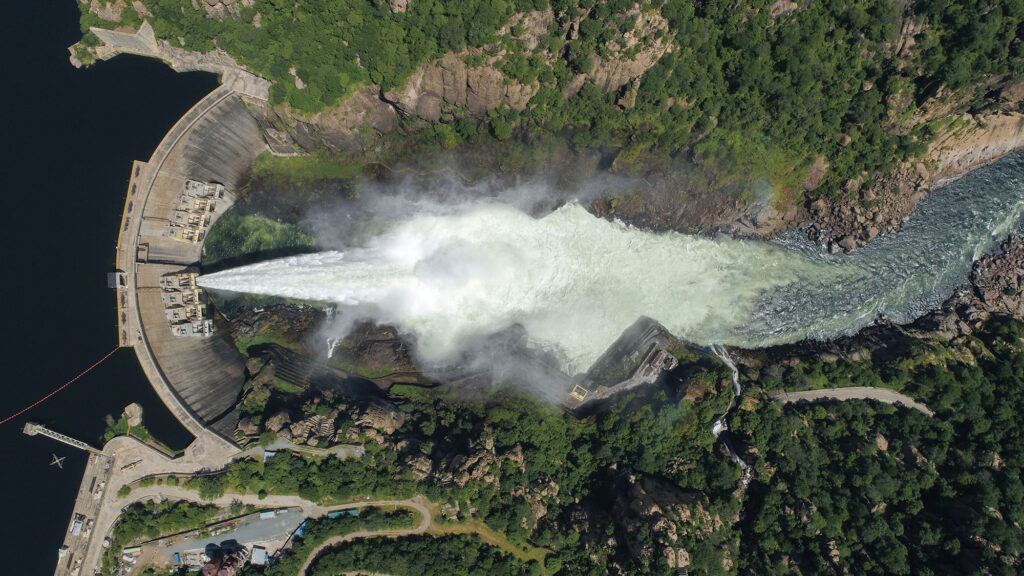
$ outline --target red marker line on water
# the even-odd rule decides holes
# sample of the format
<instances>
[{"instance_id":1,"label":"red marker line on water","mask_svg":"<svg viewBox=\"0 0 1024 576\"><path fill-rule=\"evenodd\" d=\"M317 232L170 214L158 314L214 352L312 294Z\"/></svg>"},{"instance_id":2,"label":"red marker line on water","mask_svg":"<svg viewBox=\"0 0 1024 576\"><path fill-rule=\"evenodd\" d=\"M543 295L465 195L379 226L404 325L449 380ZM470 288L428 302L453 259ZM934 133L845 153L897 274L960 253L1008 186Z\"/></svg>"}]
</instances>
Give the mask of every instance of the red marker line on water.
<instances>
[{"instance_id":1,"label":"red marker line on water","mask_svg":"<svg viewBox=\"0 0 1024 576\"><path fill-rule=\"evenodd\" d=\"M95 363L64 384L30 405L10 416L0 421L1 425L21 415L35 407L69 386L95 368L115 353L121 346L116 347Z\"/></svg>"}]
</instances>

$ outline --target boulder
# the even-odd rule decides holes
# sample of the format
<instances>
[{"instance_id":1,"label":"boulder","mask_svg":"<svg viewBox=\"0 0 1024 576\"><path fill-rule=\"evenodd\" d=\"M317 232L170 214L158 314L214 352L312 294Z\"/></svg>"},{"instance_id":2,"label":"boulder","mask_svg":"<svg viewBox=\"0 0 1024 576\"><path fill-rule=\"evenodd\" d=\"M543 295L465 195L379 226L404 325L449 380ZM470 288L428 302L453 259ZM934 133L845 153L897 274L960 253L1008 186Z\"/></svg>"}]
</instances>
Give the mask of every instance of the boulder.
<instances>
[{"instance_id":1,"label":"boulder","mask_svg":"<svg viewBox=\"0 0 1024 576\"><path fill-rule=\"evenodd\" d=\"M138 403L132 403L124 408L124 414L126 417L129 426L138 426L142 424L143 409Z\"/></svg>"},{"instance_id":2,"label":"boulder","mask_svg":"<svg viewBox=\"0 0 1024 576\"><path fill-rule=\"evenodd\" d=\"M392 404L379 401L369 405L356 421L357 425L374 429L387 435L391 435L405 423L405 414Z\"/></svg>"},{"instance_id":3,"label":"boulder","mask_svg":"<svg viewBox=\"0 0 1024 576\"><path fill-rule=\"evenodd\" d=\"M286 425L290 423L290 418L287 411L282 410L270 417L265 423L265 427L266 429L276 433L282 430Z\"/></svg>"},{"instance_id":4,"label":"boulder","mask_svg":"<svg viewBox=\"0 0 1024 576\"><path fill-rule=\"evenodd\" d=\"M247 436L253 436L259 434L259 427L254 423L250 417L242 417L239 421L237 425L238 430L243 434Z\"/></svg>"}]
</instances>

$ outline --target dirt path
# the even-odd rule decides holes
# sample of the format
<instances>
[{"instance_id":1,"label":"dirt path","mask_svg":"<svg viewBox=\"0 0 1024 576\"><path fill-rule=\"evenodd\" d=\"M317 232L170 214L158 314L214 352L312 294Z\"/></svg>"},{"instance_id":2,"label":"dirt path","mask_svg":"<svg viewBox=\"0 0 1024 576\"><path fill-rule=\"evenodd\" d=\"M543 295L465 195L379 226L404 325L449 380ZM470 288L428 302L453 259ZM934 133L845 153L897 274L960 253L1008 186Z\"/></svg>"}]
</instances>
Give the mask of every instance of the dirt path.
<instances>
[{"instance_id":1,"label":"dirt path","mask_svg":"<svg viewBox=\"0 0 1024 576\"><path fill-rule=\"evenodd\" d=\"M929 416L934 416L934 412L924 404L916 401L912 398L896 391L884 388L868 387L845 387L795 392L778 391L770 393L772 397L781 400L785 403L793 403L803 401L813 402L822 401L841 401L853 399L868 399L917 410Z\"/></svg>"},{"instance_id":2,"label":"dirt path","mask_svg":"<svg viewBox=\"0 0 1024 576\"><path fill-rule=\"evenodd\" d=\"M493 546L524 561L535 560L543 566L545 558L549 552L542 548L531 548L527 550L518 547L508 540L505 535L494 530L481 521L477 520L464 521L456 523L433 524L428 531L429 534L438 536L450 534L475 534L486 544Z\"/></svg>"},{"instance_id":3,"label":"dirt path","mask_svg":"<svg viewBox=\"0 0 1024 576\"><path fill-rule=\"evenodd\" d=\"M396 537L428 533L437 536L447 534L476 534L485 543L496 547L525 561L535 560L542 565L547 554L546 550L539 548L524 550L512 544L504 535L477 521L439 524L435 522L431 502L418 495L406 500L383 500L361 501L325 506L303 499L296 495L268 495L261 499L255 494L227 493L213 500L202 500L197 491L179 486L170 486L165 484L133 488L129 495L115 500L118 507L152 499L163 500L187 501L226 508L236 501L259 508L299 508L304 516L310 518L321 517L333 511L371 507L390 507L411 509L419 513L422 518L416 527L407 529L354 532L348 535L330 538L312 551L305 561L299 573L303 576L311 564L325 549L356 539L375 537Z\"/></svg>"}]
</instances>

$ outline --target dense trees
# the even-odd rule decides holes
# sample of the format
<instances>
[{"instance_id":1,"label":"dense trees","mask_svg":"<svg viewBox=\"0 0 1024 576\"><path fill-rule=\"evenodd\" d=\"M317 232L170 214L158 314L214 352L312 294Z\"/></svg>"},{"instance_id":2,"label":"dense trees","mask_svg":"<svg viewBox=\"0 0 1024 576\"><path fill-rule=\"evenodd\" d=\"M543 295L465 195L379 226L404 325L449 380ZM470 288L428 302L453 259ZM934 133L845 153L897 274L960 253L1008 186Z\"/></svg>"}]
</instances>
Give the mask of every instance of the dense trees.
<instances>
[{"instance_id":1,"label":"dense trees","mask_svg":"<svg viewBox=\"0 0 1024 576\"><path fill-rule=\"evenodd\" d=\"M852 574L1013 574L1024 550L1024 433L1015 421L1024 409L1024 322L1000 319L975 335L952 341L912 340L903 352L878 361L832 362L811 359L783 368L764 368L758 380L764 386L886 385L924 399L936 412L936 416L862 400L799 406L752 400L733 412L728 426L756 473L741 501L736 498L740 470L717 448L709 426L730 401L729 372L712 357L684 356L682 369L660 386L619 397L594 416L577 419L506 388L474 402L438 391L398 386L391 391L408 417L399 433L408 446L403 455L367 440L365 457L357 460L322 459L313 462L281 453L266 462L250 460L233 463L226 473L190 481L207 498L229 491L298 494L312 501L334 502L372 497L401 498L421 493L436 502L468 510L513 542L551 550L544 566L561 574L607 574L611 563L630 566L634 573L665 574L666 564L640 561L623 545L596 552L580 533L565 529L586 509L589 529L647 544L653 537L647 524L632 524L630 534L620 533L622 519L610 516L619 497L612 467L655 478L700 496L701 506L726 524L698 537L698 522L673 544L687 550L693 566L709 566L709 573L727 573L726 556L741 573L767 574L797 570L805 574L834 573L837 565ZM314 565L314 575L360 569L397 575L436 566L452 574L536 574L542 567L508 557L471 537L422 538L359 541L325 553ZM114 533L118 543L203 524L214 510L182 504L161 508L151 504L131 506ZM324 538L362 528L409 526L417 520L404 512L367 511L357 518L311 520L294 553L267 574L289 574ZM474 479L458 484L437 474L416 482L405 462L422 454L442 462L461 454L478 456L492 450L497 455L488 471L497 481ZM535 517L531 497L547 509L544 517ZM528 487L552 486L558 490L542 492ZM749 395L759 396L756 386L748 382Z\"/></svg>"},{"instance_id":2,"label":"dense trees","mask_svg":"<svg viewBox=\"0 0 1024 576\"><path fill-rule=\"evenodd\" d=\"M739 412L730 426L745 431L745 438L758 452L758 470L741 523L744 567L758 574L781 570L787 561L806 574L831 573L838 563L854 574L1013 573L1024 549L1024 486L1021 482L1024 451L1024 436L1015 420L1024 407L1024 323L1000 320L978 336L955 342L919 342L904 355L876 367L868 363L833 365L832 372L848 371L848 380L872 368L877 378L924 398L937 411L936 418L886 405L856 401L808 407L768 405L753 413Z\"/></svg>"},{"instance_id":3,"label":"dense trees","mask_svg":"<svg viewBox=\"0 0 1024 576\"><path fill-rule=\"evenodd\" d=\"M142 537L150 539L191 529L201 528L207 524L221 511L215 506L199 506L186 502L159 503L149 502L144 504L137 503L124 508L110 536L111 544L105 551L103 561L105 567L114 567L122 549L131 542Z\"/></svg>"},{"instance_id":4,"label":"dense trees","mask_svg":"<svg viewBox=\"0 0 1024 576\"><path fill-rule=\"evenodd\" d=\"M400 434L412 451L402 454L366 439L365 455L359 459L341 460L333 458L311 461L281 453L267 461L247 460L233 463L224 474L196 479L191 484L206 499L226 492L283 493L297 494L311 501L338 502L364 498L402 498L422 494L434 501L467 510L513 542L554 549L556 559L572 569L565 573L607 574L601 560L594 561L577 536L569 539L558 527L577 501L602 501L612 494L608 470L613 464L672 479L679 487L726 495L734 489L739 470L717 451L710 430L712 421L723 411L731 398L727 369L712 358L692 358L687 365L687 378L668 380L662 388L622 396L600 414L580 420L549 405L542 404L513 389L500 390L481 400L462 400L455 394L397 386L391 390L407 417ZM410 458L428 454L441 462L446 458L485 454L491 446L497 456L488 472L501 481L474 478L456 485L439 474L417 482L406 464ZM501 565L511 570L535 570L496 556L480 566ZM735 500L728 498L712 505L724 517L736 512ZM547 511L540 519L522 493L526 487ZM700 389L703 401L683 398L690 385ZM694 539L690 548L703 550ZM707 543L710 550L720 543ZM611 554L628 554L624 549Z\"/></svg>"},{"instance_id":5,"label":"dense trees","mask_svg":"<svg viewBox=\"0 0 1024 576\"><path fill-rule=\"evenodd\" d=\"M905 122L916 105L946 86L962 108L980 109L995 102L992 83L1024 75L1024 44L1019 39L1024 7L1020 0L921 0L905 7L889 0L811 3L781 14L770 0L751 0L744 4L663 0L640 4L643 10L657 10L669 21L669 31L655 33L675 45L641 80L633 108L622 109L615 104L620 94L603 94L589 82L566 102L562 95L575 74L591 73L596 58L634 56L638 47L619 53L623 35L637 26L632 0L604 2L557 0L550 2L557 18L537 48L527 51L512 33L499 39L496 33L514 13L548 7L547 0L415 0L404 13L392 13L386 1L361 0L285 2L278 0L258 0L240 10L239 17L214 20L200 6L178 0L143 0L158 36L192 50L224 49L255 72L273 80L272 99L309 113L335 104L361 86L375 84L385 91L401 86L422 62L462 48L491 46L491 53L503 53L497 65L508 79L540 86L525 112L498 111L487 119L490 133L500 141L511 137L519 126L568 135L577 146L615 145L670 153L689 152L707 164L741 174L770 182L777 189L795 189L813 160L822 156L830 167L821 190L836 194L847 180L866 176L867 180L925 149L932 132L927 124ZM474 131L442 129L438 143L450 148L458 138L473 137ZM121 24L137 26L139 14L129 7L123 10ZM83 26L115 26L87 12L82 17Z\"/></svg>"},{"instance_id":6,"label":"dense trees","mask_svg":"<svg viewBox=\"0 0 1024 576\"><path fill-rule=\"evenodd\" d=\"M296 576L311 553L324 542L333 537L345 536L357 531L375 531L413 528L419 522L418 514L403 509L388 511L370 507L361 509L358 516L342 515L336 518L325 517L307 520L304 527L302 535L296 538L291 547L290 551L283 555L280 561L265 571L266 576Z\"/></svg>"},{"instance_id":7,"label":"dense trees","mask_svg":"<svg viewBox=\"0 0 1024 576\"><path fill-rule=\"evenodd\" d=\"M207 17L202 8L176 0L145 0L157 35L176 43L182 37L185 48L202 51L221 47L255 72L273 80L272 99L276 102L286 101L299 110L314 111L335 103L358 87L373 83L385 90L399 87L417 66L426 60L467 46L480 46L495 40L494 32L516 11L531 9L532 1L474 0L463 2L442 2L438 0L412 1L406 13L392 13L387 3L368 0L313 0L300 3L260 0L242 9L240 17L218 21ZM299 89L296 77L306 86ZM259 13L259 27L253 24Z\"/></svg>"},{"instance_id":8,"label":"dense trees","mask_svg":"<svg viewBox=\"0 0 1024 576\"><path fill-rule=\"evenodd\" d=\"M476 536L449 535L445 536L413 536L397 540L385 539L374 539L358 541L326 553L313 564L311 571L312 576L330 576L356 570L398 576L534 576L540 574L540 566L535 562L526 563L485 544Z\"/></svg>"}]
</instances>

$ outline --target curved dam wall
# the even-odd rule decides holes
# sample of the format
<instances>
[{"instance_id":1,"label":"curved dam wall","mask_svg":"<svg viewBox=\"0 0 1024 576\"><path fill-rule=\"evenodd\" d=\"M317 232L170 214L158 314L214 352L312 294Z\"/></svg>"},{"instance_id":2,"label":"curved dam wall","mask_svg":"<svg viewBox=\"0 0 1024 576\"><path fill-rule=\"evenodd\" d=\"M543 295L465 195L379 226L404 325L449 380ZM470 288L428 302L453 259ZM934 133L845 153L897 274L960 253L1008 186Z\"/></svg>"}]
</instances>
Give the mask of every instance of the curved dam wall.
<instances>
[{"instance_id":1,"label":"curved dam wall","mask_svg":"<svg viewBox=\"0 0 1024 576\"><path fill-rule=\"evenodd\" d=\"M165 316L159 283L161 276L199 263L203 244L179 241L167 235L167 226L186 179L222 183L227 190L212 214L214 221L233 204L233 192L245 177L255 157L267 148L261 130L237 93L223 85L201 100L168 132L148 163L137 162L133 170L118 249L118 268L126 274L125 288L118 291L122 346L134 346L142 367L164 402L193 434L225 447L230 446L237 421L235 406L245 379L244 359L224 332L207 337L173 335Z\"/></svg>"}]
</instances>

